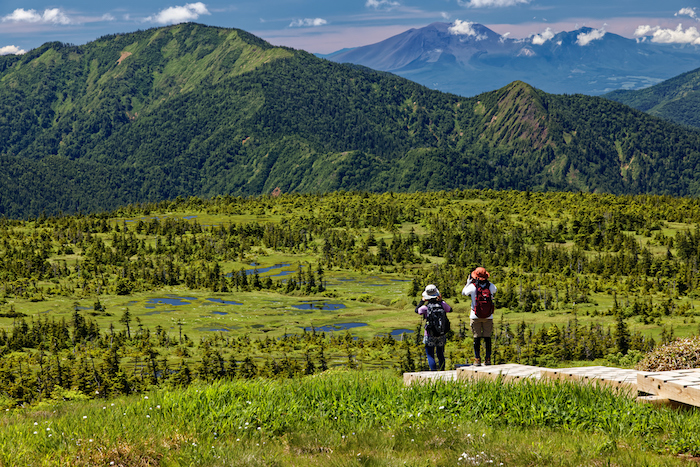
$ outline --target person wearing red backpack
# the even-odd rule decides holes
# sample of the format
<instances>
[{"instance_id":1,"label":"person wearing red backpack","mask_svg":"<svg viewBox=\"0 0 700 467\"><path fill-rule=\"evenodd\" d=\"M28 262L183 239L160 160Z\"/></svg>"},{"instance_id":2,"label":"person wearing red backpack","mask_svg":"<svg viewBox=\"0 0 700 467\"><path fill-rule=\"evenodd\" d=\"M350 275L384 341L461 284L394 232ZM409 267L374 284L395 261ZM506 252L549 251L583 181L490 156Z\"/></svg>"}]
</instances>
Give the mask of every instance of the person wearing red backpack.
<instances>
[{"instance_id":1,"label":"person wearing red backpack","mask_svg":"<svg viewBox=\"0 0 700 467\"><path fill-rule=\"evenodd\" d=\"M481 365L481 340L484 339L485 351L485 365L491 365L491 356L492 344L491 340L493 329L493 314L495 309L493 301L493 297L497 290L496 286L489 282L490 275L484 267L477 267L470 275L465 286L462 291L463 295L471 297L471 303L470 324L474 341L475 366Z\"/></svg>"}]
</instances>

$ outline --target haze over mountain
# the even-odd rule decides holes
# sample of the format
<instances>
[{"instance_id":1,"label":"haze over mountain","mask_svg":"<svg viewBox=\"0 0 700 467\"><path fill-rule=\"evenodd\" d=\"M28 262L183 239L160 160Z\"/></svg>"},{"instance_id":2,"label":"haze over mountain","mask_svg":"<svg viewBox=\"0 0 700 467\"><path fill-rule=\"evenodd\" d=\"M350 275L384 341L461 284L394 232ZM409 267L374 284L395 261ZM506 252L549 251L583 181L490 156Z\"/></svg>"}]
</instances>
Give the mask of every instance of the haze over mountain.
<instances>
[{"instance_id":1,"label":"haze over mountain","mask_svg":"<svg viewBox=\"0 0 700 467\"><path fill-rule=\"evenodd\" d=\"M619 89L637 89L649 86L700 66L700 47L689 45L671 45L631 39L592 28L582 28L575 31L534 35L526 39L513 39L498 34L481 24L462 22L450 23L434 23L419 29L412 29L374 44L323 56L336 62L360 64L374 69L391 72L434 89L466 96L471 96L496 89L518 79L549 93L578 93L597 95Z\"/></svg>"},{"instance_id":2,"label":"haze over mountain","mask_svg":"<svg viewBox=\"0 0 700 467\"><path fill-rule=\"evenodd\" d=\"M155 201L183 196L254 195L280 189L284 192L322 192L336 190L407 191L476 188L532 190L575 190L619 193L700 194L700 132L684 129L602 97L550 95L517 80L498 90L469 98L438 92L391 74L323 60L305 52L273 46L241 30L216 28L191 23L104 37L80 47L51 42L24 55L0 56L0 214L12 218L46 213L106 210L134 202Z\"/></svg>"},{"instance_id":3,"label":"haze over mountain","mask_svg":"<svg viewBox=\"0 0 700 467\"><path fill-rule=\"evenodd\" d=\"M700 68L699 68L645 89L633 91L625 90L615 91L604 95L604 97L617 101L661 118L685 125L700 127Z\"/></svg>"}]
</instances>

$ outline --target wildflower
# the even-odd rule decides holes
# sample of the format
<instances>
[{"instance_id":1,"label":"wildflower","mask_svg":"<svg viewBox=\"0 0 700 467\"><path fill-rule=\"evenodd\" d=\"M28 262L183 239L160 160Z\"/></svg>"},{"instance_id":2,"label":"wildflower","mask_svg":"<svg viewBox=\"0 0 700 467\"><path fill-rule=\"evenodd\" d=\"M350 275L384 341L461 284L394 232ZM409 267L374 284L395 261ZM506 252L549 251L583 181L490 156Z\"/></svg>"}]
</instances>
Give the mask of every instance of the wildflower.
<instances>
[{"instance_id":1,"label":"wildflower","mask_svg":"<svg viewBox=\"0 0 700 467\"><path fill-rule=\"evenodd\" d=\"M35 430L33 434L35 434L35 435L39 433L36 431Z\"/></svg>"},{"instance_id":2,"label":"wildflower","mask_svg":"<svg viewBox=\"0 0 700 467\"><path fill-rule=\"evenodd\" d=\"M38 422L34 422L34 425L37 426L38 424Z\"/></svg>"},{"instance_id":3,"label":"wildflower","mask_svg":"<svg viewBox=\"0 0 700 467\"><path fill-rule=\"evenodd\" d=\"M147 401L148 397L149 396L144 396L144 400L145 398Z\"/></svg>"},{"instance_id":4,"label":"wildflower","mask_svg":"<svg viewBox=\"0 0 700 467\"><path fill-rule=\"evenodd\" d=\"M440 406L439 409L441 410L445 408L445 406Z\"/></svg>"},{"instance_id":5,"label":"wildflower","mask_svg":"<svg viewBox=\"0 0 700 467\"><path fill-rule=\"evenodd\" d=\"M93 442L93 439L89 439L89 442Z\"/></svg>"},{"instance_id":6,"label":"wildflower","mask_svg":"<svg viewBox=\"0 0 700 467\"><path fill-rule=\"evenodd\" d=\"M86 414L84 417L83 415L83 419L87 419L88 418Z\"/></svg>"},{"instance_id":7,"label":"wildflower","mask_svg":"<svg viewBox=\"0 0 700 467\"><path fill-rule=\"evenodd\" d=\"M46 431L50 431L51 430L49 426L48 428L47 426Z\"/></svg>"}]
</instances>

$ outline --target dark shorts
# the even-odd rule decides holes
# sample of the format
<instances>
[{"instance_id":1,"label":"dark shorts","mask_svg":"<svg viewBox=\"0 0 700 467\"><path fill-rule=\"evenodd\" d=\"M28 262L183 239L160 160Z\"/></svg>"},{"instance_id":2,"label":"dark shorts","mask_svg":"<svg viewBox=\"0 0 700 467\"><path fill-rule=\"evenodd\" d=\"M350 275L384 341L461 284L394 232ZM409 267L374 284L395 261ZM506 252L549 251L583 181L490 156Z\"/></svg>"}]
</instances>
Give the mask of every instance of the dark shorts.
<instances>
[{"instance_id":1,"label":"dark shorts","mask_svg":"<svg viewBox=\"0 0 700 467\"><path fill-rule=\"evenodd\" d=\"M491 337L493 330L493 319L485 318L478 318L474 319L470 319L470 324L472 332L474 338L483 337Z\"/></svg>"},{"instance_id":2,"label":"dark shorts","mask_svg":"<svg viewBox=\"0 0 700 467\"><path fill-rule=\"evenodd\" d=\"M436 337L424 336L423 343L427 346L433 347L435 346L444 347L446 343L446 335L438 337Z\"/></svg>"}]
</instances>

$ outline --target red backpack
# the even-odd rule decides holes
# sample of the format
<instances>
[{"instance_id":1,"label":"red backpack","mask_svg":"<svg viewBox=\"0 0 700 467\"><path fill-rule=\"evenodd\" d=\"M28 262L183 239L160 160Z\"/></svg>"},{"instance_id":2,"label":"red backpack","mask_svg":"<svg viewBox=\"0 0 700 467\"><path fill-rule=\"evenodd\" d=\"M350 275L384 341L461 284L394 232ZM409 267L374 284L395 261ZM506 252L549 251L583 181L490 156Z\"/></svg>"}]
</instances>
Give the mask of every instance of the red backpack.
<instances>
[{"instance_id":1,"label":"red backpack","mask_svg":"<svg viewBox=\"0 0 700 467\"><path fill-rule=\"evenodd\" d=\"M474 311L478 318L488 318L493 314L495 307L492 299L492 295L490 289L490 283L487 281L479 281L474 283L476 290L475 308Z\"/></svg>"}]
</instances>

